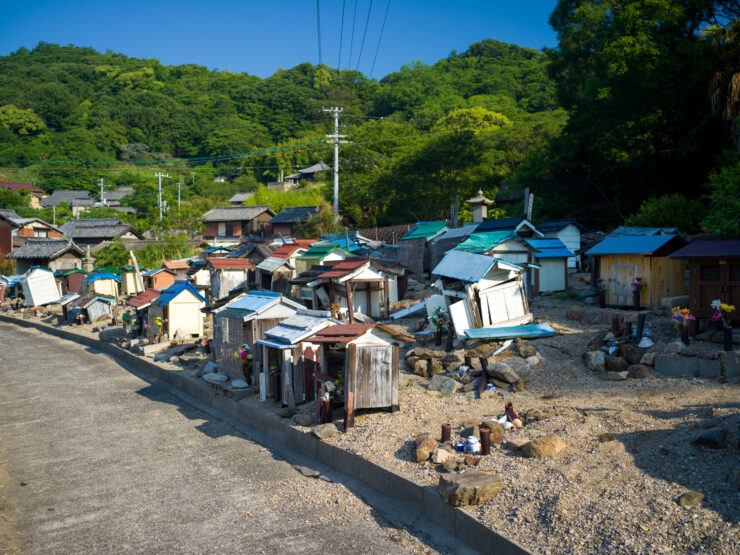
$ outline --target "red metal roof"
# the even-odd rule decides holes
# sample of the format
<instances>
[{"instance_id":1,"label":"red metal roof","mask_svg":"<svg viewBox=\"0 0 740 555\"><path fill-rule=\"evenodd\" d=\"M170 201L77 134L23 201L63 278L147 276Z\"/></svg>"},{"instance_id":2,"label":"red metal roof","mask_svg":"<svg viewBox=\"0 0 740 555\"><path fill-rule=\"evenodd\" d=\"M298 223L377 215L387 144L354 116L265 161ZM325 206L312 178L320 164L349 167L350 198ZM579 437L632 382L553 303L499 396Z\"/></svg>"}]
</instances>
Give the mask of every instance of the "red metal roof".
<instances>
[{"instance_id":1,"label":"red metal roof","mask_svg":"<svg viewBox=\"0 0 740 555\"><path fill-rule=\"evenodd\" d=\"M287 244L280 247L273 252L270 256L277 258L286 259L288 258L299 249L306 247L302 245L292 244Z\"/></svg>"},{"instance_id":2,"label":"red metal roof","mask_svg":"<svg viewBox=\"0 0 740 555\"><path fill-rule=\"evenodd\" d=\"M332 270L319 275L318 278L338 278L349 274L367 262L367 259L357 259L354 258L350 259L346 259L332 266Z\"/></svg>"},{"instance_id":3,"label":"red metal roof","mask_svg":"<svg viewBox=\"0 0 740 555\"><path fill-rule=\"evenodd\" d=\"M144 305L150 303L161 294L161 291L154 289L149 288L144 291L138 295L126 301L125 305L131 306L135 308L139 308Z\"/></svg>"},{"instance_id":4,"label":"red metal roof","mask_svg":"<svg viewBox=\"0 0 740 555\"><path fill-rule=\"evenodd\" d=\"M292 244L296 244L299 245L303 247L308 247L317 241L317 239L294 239Z\"/></svg>"},{"instance_id":5,"label":"red metal roof","mask_svg":"<svg viewBox=\"0 0 740 555\"><path fill-rule=\"evenodd\" d=\"M170 270L185 270L189 269L189 265L187 260L177 260L175 261L168 261L164 262L164 267Z\"/></svg>"},{"instance_id":6,"label":"red metal roof","mask_svg":"<svg viewBox=\"0 0 740 555\"><path fill-rule=\"evenodd\" d=\"M208 264L212 266L215 269L253 269L255 266L245 259L226 258L220 257L208 258Z\"/></svg>"},{"instance_id":7,"label":"red metal roof","mask_svg":"<svg viewBox=\"0 0 740 555\"><path fill-rule=\"evenodd\" d=\"M342 343L354 340L375 326L375 324L342 324L326 327L309 338L310 342Z\"/></svg>"},{"instance_id":8,"label":"red metal roof","mask_svg":"<svg viewBox=\"0 0 740 555\"><path fill-rule=\"evenodd\" d=\"M8 182L0 181L0 187L18 191L16 190L26 189L36 194L43 195L43 190L29 183L15 182Z\"/></svg>"}]
</instances>

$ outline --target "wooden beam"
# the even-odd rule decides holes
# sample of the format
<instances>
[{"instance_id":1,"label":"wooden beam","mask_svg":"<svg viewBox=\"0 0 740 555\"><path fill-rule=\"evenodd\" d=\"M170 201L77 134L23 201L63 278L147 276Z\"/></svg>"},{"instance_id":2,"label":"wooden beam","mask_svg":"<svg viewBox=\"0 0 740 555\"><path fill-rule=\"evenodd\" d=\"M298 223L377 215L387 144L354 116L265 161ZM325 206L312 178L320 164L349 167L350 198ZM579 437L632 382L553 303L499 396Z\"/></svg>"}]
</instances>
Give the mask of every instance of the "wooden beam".
<instances>
[{"instance_id":1,"label":"wooden beam","mask_svg":"<svg viewBox=\"0 0 740 555\"><path fill-rule=\"evenodd\" d=\"M354 323L354 314L352 302L351 289L350 281L345 283L347 301L347 305L349 318L349 323L352 324Z\"/></svg>"}]
</instances>

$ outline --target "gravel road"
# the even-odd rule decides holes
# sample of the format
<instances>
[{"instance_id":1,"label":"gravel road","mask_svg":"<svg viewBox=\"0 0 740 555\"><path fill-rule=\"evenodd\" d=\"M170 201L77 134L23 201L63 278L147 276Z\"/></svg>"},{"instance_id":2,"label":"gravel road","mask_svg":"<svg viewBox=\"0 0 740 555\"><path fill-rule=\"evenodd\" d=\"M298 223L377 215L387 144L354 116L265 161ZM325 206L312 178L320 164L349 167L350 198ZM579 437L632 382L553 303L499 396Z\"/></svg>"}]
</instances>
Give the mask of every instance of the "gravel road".
<instances>
[{"instance_id":1,"label":"gravel road","mask_svg":"<svg viewBox=\"0 0 740 555\"><path fill-rule=\"evenodd\" d=\"M164 390L134 376L108 357L84 347L12 326L0 325L0 462L0 551L6 553L198 552L245 551L256 553L346 552L373 553L429 552L431 548L405 530L393 526L342 484L303 476L288 463L222 422L182 402Z\"/></svg>"}]
</instances>

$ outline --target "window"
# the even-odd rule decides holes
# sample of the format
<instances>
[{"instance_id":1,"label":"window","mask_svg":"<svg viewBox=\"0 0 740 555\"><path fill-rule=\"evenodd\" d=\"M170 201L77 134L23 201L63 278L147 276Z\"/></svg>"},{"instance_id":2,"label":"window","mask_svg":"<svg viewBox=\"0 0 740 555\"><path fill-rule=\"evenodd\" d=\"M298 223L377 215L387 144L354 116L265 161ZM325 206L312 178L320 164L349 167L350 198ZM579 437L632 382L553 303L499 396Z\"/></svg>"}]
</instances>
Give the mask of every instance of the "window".
<instances>
[{"instance_id":1,"label":"window","mask_svg":"<svg viewBox=\"0 0 740 555\"><path fill-rule=\"evenodd\" d=\"M720 281L720 267L717 265L701 265L700 268L700 281Z\"/></svg>"},{"instance_id":2,"label":"window","mask_svg":"<svg viewBox=\"0 0 740 555\"><path fill-rule=\"evenodd\" d=\"M218 230L217 232L219 237L222 237L226 235L226 223L224 222L218 222Z\"/></svg>"},{"instance_id":3,"label":"window","mask_svg":"<svg viewBox=\"0 0 740 555\"><path fill-rule=\"evenodd\" d=\"M34 237L41 238L47 238L48 236L48 230L44 229L34 229Z\"/></svg>"}]
</instances>

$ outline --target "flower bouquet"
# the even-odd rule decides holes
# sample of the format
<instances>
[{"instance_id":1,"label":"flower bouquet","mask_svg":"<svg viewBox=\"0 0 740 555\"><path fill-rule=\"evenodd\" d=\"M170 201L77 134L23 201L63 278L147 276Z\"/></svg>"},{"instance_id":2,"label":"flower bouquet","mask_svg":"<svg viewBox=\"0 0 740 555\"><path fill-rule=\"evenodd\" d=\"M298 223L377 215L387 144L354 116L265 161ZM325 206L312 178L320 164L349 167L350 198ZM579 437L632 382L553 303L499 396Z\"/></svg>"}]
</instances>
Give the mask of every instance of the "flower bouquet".
<instances>
[{"instance_id":1,"label":"flower bouquet","mask_svg":"<svg viewBox=\"0 0 740 555\"><path fill-rule=\"evenodd\" d=\"M711 319L713 322L722 323L724 334L724 351L732 351L732 318L731 314L735 311L735 306L724 303L723 304L719 298L711 302L713 313Z\"/></svg>"},{"instance_id":2,"label":"flower bouquet","mask_svg":"<svg viewBox=\"0 0 740 555\"><path fill-rule=\"evenodd\" d=\"M640 305L640 297L641 291L646 285L642 280L642 276L636 276L631 284L633 296L634 306L635 309L639 309Z\"/></svg>"},{"instance_id":3,"label":"flower bouquet","mask_svg":"<svg viewBox=\"0 0 740 555\"><path fill-rule=\"evenodd\" d=\"M689 344L688 327L688 323L696 319L691 313L688 308L674 307L672 310L672 315L671 320L676 328L681 330L681 340L687 345Z\"/></svg>"}]
</instances>

